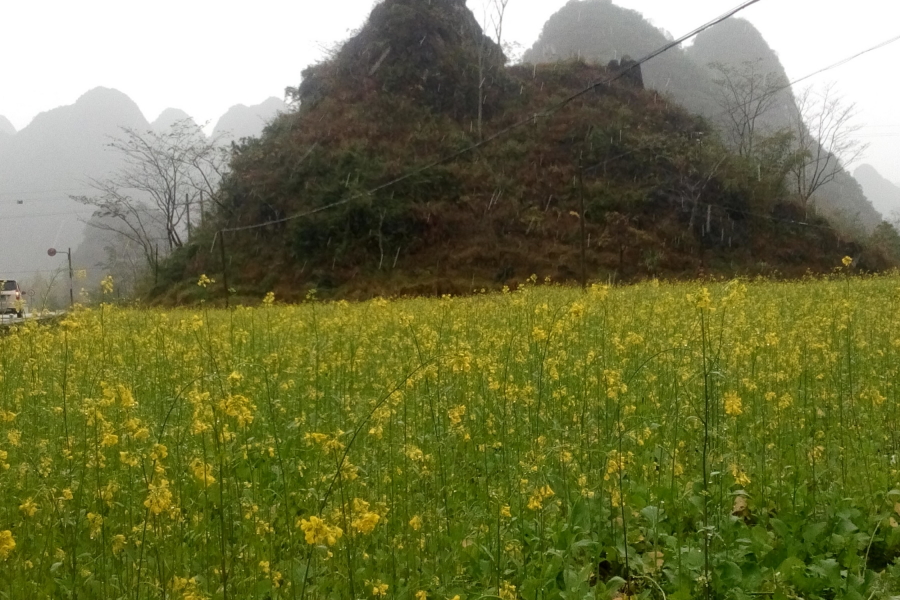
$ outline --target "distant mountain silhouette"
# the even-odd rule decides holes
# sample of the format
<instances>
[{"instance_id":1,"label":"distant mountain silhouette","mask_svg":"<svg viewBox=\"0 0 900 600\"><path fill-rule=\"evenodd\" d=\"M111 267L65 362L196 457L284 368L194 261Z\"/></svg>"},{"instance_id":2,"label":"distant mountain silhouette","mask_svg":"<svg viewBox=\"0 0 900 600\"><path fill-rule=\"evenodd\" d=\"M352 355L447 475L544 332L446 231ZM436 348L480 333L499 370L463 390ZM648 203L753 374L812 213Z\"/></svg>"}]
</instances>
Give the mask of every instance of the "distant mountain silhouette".
<instances>
[{"instance_id":1,"label":"distant mountain silhouette","mask_svg":"<svg viewBox=\"0 0 900 600\"><path fill-rule=\"evenodd\" d=\"M709 66L714 63L737 68L746 63L755 63L757 72L772 73L786 85L790 82L786 72L777 54L769 45L759 30L752 24L744 19L732 18L698 35L694 43L687 51L687 55L699 65ZM882 220L882 216L867 198L859 184L850 173L842 170L831 183L827 184L817 193L815 201L817 208L824 214L836 219L844 226L859 227L870 233ZM790 87L779 93L778 102L763 120L762 126L771 131L791 126L791 120L798 112L796 101ZM714 123L724 118L720 112L709 116ZM709 77L716 79L716 72L711 68Z\"/></svg>"},{"instance_id":2,"label":"distant mountain silhouette","mask_svg":"<svg viewBox=\"0 0 900 600\"><path fill-rule=\"evenodd\" d=\"M175 122L186 120L193 120L193 118L184 111L180 109L171 108L167 108L149 126L155 131L164 131L170 128Z\"/></svg>"},{"instance_id":3,"label":"distant mountain silhouette","mask_svg":"<svg viewBox=\"0 0 900 600\"><path fill-rule=\"evenodd\" d=\"M121 128L165 130L175 121L192 118L185 111L172 108L164 110L151 125L137 105L125 94L117 90L100 87L83 94L74 104L53 109L36 116L28 126L18 132L6 118L0 118L0 277L27 279L37 271L49 272L63 265L65 261L47 256L46 250L53 245L62 250L72 247L75 266L89 270L89 278L93 281L98 257L110 243L109 236L85 225L93 210L71 200L70 195L91 194L90 180L108 177L123 166L121 157L107 147L112 137L121 136ZM266 122L286 107L278 98L271 98L258 106L235 106L218 121L217 131L228 129L235 132L236 137L252 137L260 135Z\"/></svg>"},{"instance_id":4,"label":"distant mountain silhouette","mask_svg":"<svg viewBox=\"0 0 900 600\"><path fill-rule=\"evenodd\" d=\"M863 164L854 171L854 178L859 182L868 198L876 209L888 220L893 220L900 217L900 185L892 182L883 177L874 167L868 164Z\"/></svg>"},{"instance_id":5,"label":"distant mountain silhouette","mask_svg":"<svg viewBox=\"0 0 900 600\"><path fill-rule=\"evenodd\" d=\"M90 216L92 210L69 199L70 194L89 193L89 179L103 177L122 166L120 157L105 148L111 136L118 135L122 126L144 128L149 126L137 105L126 95L116 90L97 87L83 95L72 105L60 107L40 114L27 126L0 146L0 210L4 211L0 224L0 276L25 278L38 270L52 270L65 263L59 257L51 258L45 253L51 245L61 249L78 246L84 235L84 225L80 219Z\"/></svg>"},{"instance_id":6,"label":"distant mountain silhouette","mask_svg":"<svg viewBox=\"0 0 900 600\"><path fill-rule=\"evenodd\" d=\"M627 56L638 59L666 44L671 37L646 20L639 12L617 6L609 0L571 0L547 21L537 42L524 54L523 62L537 64L577 58L606 65L609 61ZM645 64L642 69L646 87L670 95L677 102L696 114L708 115L715 109L711 79L705 69L692 62L683 50L675 48Z\"/></svg>"},{"instance_id":7,"label":"distant mountain silhouette","mask_svg":"<svg viewBox=\"0 0 900 600\"><path fill-rule=\"evenodd\" d=\"M0 115L0 136L6 135L9 136L15 135L16 131L15 127L12 124L6 117Z\"/></svg>"},{"instance_id":8,"label":"distant mountain silhouette","mask_svg":"<svg viewBox=\"0 0 900 600\"><path fill-rule=\"evenodd\" d=\"M763 74L772 74L786 85L789 80L785 70L777 54L769 45L756 27L748 21L738 18L732 18L698 35L692 45L687 49L686 54L696 65L709 69L709 78L714 81L722 76L710 67L717 63L728 67L739 68L746 63L753 63L757 72ZM796 104L791 89L787 88L779 94L779 101L768 114L763 125L773 129L788 126L792 117L796 112ZM705 115L718 120L721 111L717 105L714 115Z\"/></svg>"},{"instance_id":9,"label":"distant mountain silhouette","mask_svg":"<svg viewBox=\"0 0 900 600\"><path fill-rule=\"evenodd\" d=\"M772 75L776 81L788 82L787 74L778 56L755 27L747 20L732 18L698 35L692 45L685 50L674 48L645 64L642 69L646 87L666 94L693 113L702 115L717 126L727 125L727 117L718 100L716 80L723 76L712 63L739 71L752 62L757 73ZM638 12L617 6L610 0L571 0L548 20L537 42L523 55L526 63L556 62L576 57L603 64L627 55L636 60L666 44L670 37L648 21ZM817 193L816 204L823 213L839 218L843 224L856 225L869 232L881 222L881 216L866 199L859 186L848 173L841 172L836 179ZM789 126L798 110L791 88L779 92L777 104L757 124L769 134Z\"/></svg>"},{"instance_id":10,"label":"distant mountain silhouette","mask_svg":"<svg viewBox=\"0 0 900 600\"><path fill-rule=\"evenodd\" d=\"M258 137L266 124L276 117L278 113L286 111L288 106L280 99L275 97L270 97L261 104L250 106L239 104L231 107L217 122L213 131L213 137L219 137L227 141L235 141L245 138Z\"/></svg>"}]
</instances>

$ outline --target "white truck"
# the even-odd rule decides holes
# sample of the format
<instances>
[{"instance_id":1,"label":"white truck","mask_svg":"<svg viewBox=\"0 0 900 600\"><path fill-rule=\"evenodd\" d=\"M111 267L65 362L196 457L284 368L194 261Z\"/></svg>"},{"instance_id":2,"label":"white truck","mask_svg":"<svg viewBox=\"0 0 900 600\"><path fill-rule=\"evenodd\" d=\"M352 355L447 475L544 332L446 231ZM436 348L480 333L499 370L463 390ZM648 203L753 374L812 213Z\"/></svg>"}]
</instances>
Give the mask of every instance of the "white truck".
<instances>
[{"instance_id":1,"label":"white truck","mask_svg":"<svg viewBox=\"0 0 900 600\"><path fill-rule=\"evenodd\" d=\"M13 314L18 318L22 318L24 314L24 292L21 291L16 280L0 280L0 315Z\"/></svg>"}]
</instances>

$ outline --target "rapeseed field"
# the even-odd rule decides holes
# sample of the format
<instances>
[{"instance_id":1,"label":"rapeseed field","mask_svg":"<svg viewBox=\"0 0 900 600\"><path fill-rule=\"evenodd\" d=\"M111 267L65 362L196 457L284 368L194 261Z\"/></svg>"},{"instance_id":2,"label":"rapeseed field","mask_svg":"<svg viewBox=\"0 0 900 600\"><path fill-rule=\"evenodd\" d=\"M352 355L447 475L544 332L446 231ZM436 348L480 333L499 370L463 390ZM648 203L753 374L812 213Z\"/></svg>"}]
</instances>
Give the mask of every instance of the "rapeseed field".
<instances>
[{"instance_id":1,"label":"rapeseed field","mask_svg":"<svg viewBox=\"0 0 900 600\"><path fill-rule=\"evenodd\" d=\"M619 598L887 598L900 594L900 276L851 277L840 268L830 277L790 283L751 281L575 289L533 283L513 292L454 298L278 305L272 296L253 308L133 309L107 305L74 311L55 325L29 323L0 336L0 598L253 598L550 599Z\"/></svg>"}]
</instances>

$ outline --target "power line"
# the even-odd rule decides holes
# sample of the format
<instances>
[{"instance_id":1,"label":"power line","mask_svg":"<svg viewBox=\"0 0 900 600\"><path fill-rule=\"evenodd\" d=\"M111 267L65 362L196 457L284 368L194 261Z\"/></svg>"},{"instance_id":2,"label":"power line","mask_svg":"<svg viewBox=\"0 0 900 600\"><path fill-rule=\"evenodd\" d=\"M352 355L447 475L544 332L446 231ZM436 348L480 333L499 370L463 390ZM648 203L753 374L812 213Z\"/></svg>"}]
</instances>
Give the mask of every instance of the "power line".
<instances>
[{"instance_id":1,"label":"power line","mask_svg":"<svg viewBox=\"0 0 900 600\"><path fill-rule=\"evenodd\" d=\"M59 216L91 216L93 212L89 213L87 209L82 211L66 211L50 213L23 215L4 215L0 221L18 220ZM88 209L92 211L96 209Z\"/></svg>"},{"instance_id":2,"label":"power line","mask_svg":"<svg viewBox=\"0 0 900 600\"><path fill-rule=\"evenodd\" d=\"M900 35L897 36L885 41L851 56L796 80L789 84L790 87L820 74L834 69L844 65L865 55L883 48L899 41L900 41Z\"/></svg>"},{"instance_id":3,"label":"power line","mask_svg":"<svg viewBox=\"0 0 900 600\"><path fill-rule=\"evenodd\" d=\"M383 184L339 201L312 210L257 224L222 229L217 232L212 243L214 247L219 234L251 230L287 222L347 204L356 199L379 192L474 151L526 125L534 123L540 118L545 119L549 118L575 100L595 90L599 87L608 85L622 78L654 58L682 44L695 36L743 11L762 0L747 0L731 10L654 51L614 75L596 81L579 91L548 107L542 112L516 122L478 142L422 166Z\"/></svg>"},{"instance_id":4,"label":"power line","mask_svg":"<svg viewBox=\"0 0 900 600\"><path fill-rule=\"evenodd\" d=\"M32 195L75 192L96 191L94 188L86 187L79 187L77 188L66 188L50 189L36 190L32 189L28 190L6 190L0 189L0 196L9 196Z\"/></svg>"}]
</instances>

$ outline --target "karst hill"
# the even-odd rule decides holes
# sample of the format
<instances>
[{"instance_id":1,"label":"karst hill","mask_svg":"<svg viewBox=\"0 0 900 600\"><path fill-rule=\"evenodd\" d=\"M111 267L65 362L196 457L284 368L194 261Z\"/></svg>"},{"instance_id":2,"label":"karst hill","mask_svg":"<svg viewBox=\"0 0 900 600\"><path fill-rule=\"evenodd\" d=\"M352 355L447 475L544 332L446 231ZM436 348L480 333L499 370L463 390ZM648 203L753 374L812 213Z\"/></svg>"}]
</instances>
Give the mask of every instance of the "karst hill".
<instances>
[{"instance_id":1,"label":"karst hill","mask_svg":"<svg viewBox=\"0 0 900 600\"><path fill-rule=\"evenodd\" d=\"M386 0L375 7L366 24L329 60L304 70L302 83L291 91L298 109L275 119L260 138L237 146L217 200L219 210L165 266L155 295L164 302L187 302L212 292L196 287L197 276L226 277L238 296L255 297L272 290L283 299L299 298L314 287L321 297L459 293L513 286L533 275L576 282L582 269L581 246L585 245L585 269L589 279L627 281L655 277L827 271L858 249L815 219L807 219L783 194L784 172L761 173L758 166L728 152L710 126L661 93L623 81L602 84L613 74L605 68L576 59L546 64L508 66L499 46L485 35L462 0ZM265 225L225 235L224 273L216 230ZM563 105L561 101L590 87L590 91ZM483 139L490 142L461 154Z\"/></svg>"}]
</instances>

